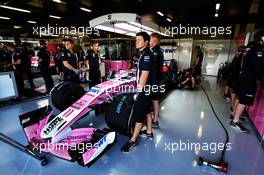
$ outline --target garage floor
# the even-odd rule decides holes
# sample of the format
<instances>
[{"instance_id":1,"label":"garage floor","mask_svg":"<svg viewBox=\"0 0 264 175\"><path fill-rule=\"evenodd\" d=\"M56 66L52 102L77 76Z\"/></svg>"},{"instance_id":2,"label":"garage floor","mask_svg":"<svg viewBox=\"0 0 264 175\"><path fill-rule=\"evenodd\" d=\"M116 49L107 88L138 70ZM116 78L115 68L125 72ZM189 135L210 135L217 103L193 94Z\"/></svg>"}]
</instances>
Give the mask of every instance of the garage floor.
<instances>
[{"instance_id":1,"label":"garage floor","mask_svg":"<svg viewBox=\"0 0 264 175\"><path fill-rule=\"evenodd\" d=\"M205 95L201 88L195 91L183 90L174 90L168 94L161 104L160 119L160 129L154 129L154 140L144 139L140 138L138 146L129 154L125 154L120 151L121 146L126 142L127 138L121 135L118 135L116 144L93 165L89 168L80 166L76 163L68 162L49 155L49 163L46 167L41 167L38 161L20 152L4 143L0 142L0 168L1 174L10 175L70 175L76 174L81 175L127 175L166 174L170 175L181 174L191 175L210 174L222 174L209 168L202 168L198 166L196 160L199 155L216 161L220 156L220 152L214 148L217 143L224 143L225 139L225 135L223 130L216 119ZM239 133L229 126L229 106L222 97L222 91L216 83L216 79L211 77L206 77L202 83L209 95L216 112L226 127L230 136L231 150L227 151L226 158L230 168L228 174L233 175L262 175L264 171L264 151L247 121L245 125L252 131L248 134ZM47 98L42 99L0 108L0 132L1 132L26 145L26 139L19 123L18 116L22 113L44 106L48 103ZM104 119L104 115L95 117L93 113L77 122L80 124L101 128L105 127ZM191 144L200 144L202 149L192 149Z\"/></svg>"}]
</instances>

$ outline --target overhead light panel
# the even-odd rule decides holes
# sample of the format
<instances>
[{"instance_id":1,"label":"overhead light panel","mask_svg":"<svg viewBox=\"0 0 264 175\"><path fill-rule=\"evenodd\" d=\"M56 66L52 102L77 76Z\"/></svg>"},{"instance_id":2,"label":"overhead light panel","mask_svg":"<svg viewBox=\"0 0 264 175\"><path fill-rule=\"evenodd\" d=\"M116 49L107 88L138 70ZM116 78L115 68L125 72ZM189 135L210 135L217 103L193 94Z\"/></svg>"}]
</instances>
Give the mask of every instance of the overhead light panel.
<instances>
[{"instance_id":1,"label":"overhead light panel","mask_svg":"<svg viewBox=\"0 0 264 175\"><path fill-rule=\"evenodd\" d=\"M169 22L173 21L169 18L165 19Z\"/></svg>"},{"instance_id":2,"label":"overhead light panel","mask_svg":"<svg viewBox=\"0 0 264 175\"><path fill-rule=\"evenodd\" d=\"M217 3L216 6L216 10L219 10L220 8L220 3Z\"/></svg>"},{"instance_id":3,"label":"overhead light panel","mask_svg":"<svg viewBox=\"0 0 264 175\"><path fill-rule=\"evenodd\" d=\"M61 19L61 17L52 15L49 15L50 18Z\"/></svg>"},{"instance_id":4,"label":"overhead light panel","mask_svg":"<svg viewBox=\"0 0 264 175\"><path fill-rule=\"evenodd\" d=\"M0 19L10 20L10 18L8 17L0 16Z\"/></svg>"},{"instance_id":5,"label":"overhead light panel","mask_svg":"<svg viewBox=\"0 0 264 175\"><path fill-rule=\"evenodd\" d=\"M34 21L26 21L29 23L36 24L38 22Z\"/></svg>"},{"instance_id":6,"label":"overhead light panel","mask_svg":"<svg viewBox=\"0 0 264 175\"><path fill-rule=\"evenodd\" d=\"M52 1L58 3L62 4L66 4L67 3L60 0L54 0Z\"/></svg>"},{"instance_id":7,"label":"overhead light panel","mask_svg":"<svg viewBox=\"0 0 264 175\"><path fill-rule=\"evenodd\" d=\"M128 33L126 33L126 35L134 37L136 36L136 33L130 32Z\"/></svg>"},{"instance_id":8,"label":"overhead light panel","mask_svg":"<svg viewBox=\"0 0 264 175\"><path fill-rule=\"evenodd\" d=\"M62 2L61 0L53 0L53 2L59 3L63 3Z\"/></svg>"},{"instance_id":9,"label":"overhead light panel","mask_svg":"<svg viewBox=\"0 0 264 175\"><path fill-rule=\"evenodd\" d=\"M156 13L160 15L160 16L164 16L165 15L161 12L159 11Z\"/></svg>"},{"instance_id":10,"label":"overhead light panel","mask_svg":"<svg viewBox=\"0 0 264 175\"><path fill-rule=\"evenodd\" d=\"M23 27L21 26L12 26L16 29L19 29Z\"/></svg>"},{"instance_id":11,"label":"overhead light panel","mask_svg":"<svg viewBox=\"0 0 264 175\"><path fill-rule=\"evenodd\" d=\"M218 13L215 13L215 17L218 17Z\"/></svg>"},{"instance_id":12,"label":"overhead light panel","mask_svg":"<svg viewBox=\"0 0 264 175\"><path fill-rule=\"evenodd\" d=\"M92 12L92 10L82 7L80 9L87 12Z\"/></svg>"},{"instance_id":13,"label":"overhead light panel","mask_svg":"<svg viewBox=\"0 0 264 175\"><path fill-rule=\"evenodd\" d=\"M114 29L114 28L101 25L97 25L99 26L93 27L95 28L106 31L117 33L121 34L125 34L126 32L126 31L118 29Z\"/></svg>"},{"instance_id":14,"label":"overhead light panel","mask_svg":"<svg viewBox=\"0 0 264 175\"><path fill-rule=\"evenodd\" d=\"M27 13L31 13L31 11L23 9L13 7L2 5L0 5L0 7L8 9L22 12Z\"/></svg>"},{"instance_id":15,"label":"overhead light panel","mask_svg":"<svg viewBox=\"0 0 264 175\"><path fill-rule=\"evenodd\" d=\"M138 27L136 27L126 23L117 23L115 24L114 25L114 26L122 29L131 31L132 32L139 32L142 30Z\"/></svg>"},{"instance_id":16,"label":"overhead light panel","mask_svg":"<svg viewBox=\"0 0 264 175\"><path fill-rule=\"evenodd\" d=\"M136 22L129 22L129 24L139 27L139 28L144 30L148 32L148 31L158 33L163 36L170 36L166 34L154 29L149 27Z\"/></svg>"}]
</instances>

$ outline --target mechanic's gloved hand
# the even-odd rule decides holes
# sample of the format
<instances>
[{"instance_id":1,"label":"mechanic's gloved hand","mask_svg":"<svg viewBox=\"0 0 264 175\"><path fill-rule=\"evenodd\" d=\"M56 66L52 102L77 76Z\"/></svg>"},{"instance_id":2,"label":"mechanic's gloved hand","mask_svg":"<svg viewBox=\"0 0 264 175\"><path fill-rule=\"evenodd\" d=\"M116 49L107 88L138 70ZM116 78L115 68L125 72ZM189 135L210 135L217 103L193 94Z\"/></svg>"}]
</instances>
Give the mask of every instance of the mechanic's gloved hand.
<instances>
[{"instance_id":1,"label":"mechanic's gloved hand","mask_svg":"<svg viewBox=\"0 0 264 175\"><path fill-rule=\"evenodd\" d=\"M80 74L80 70L78 69L74 69L75 74L79 75Z\"/></svg>"},{"instance_id":2,"label":"mechanic's gloved hand","mask_svg":"<svg viewBox=\"0 0 264 175\"><path fill-rule=\"evenodd\" d=\"M138 100L140 93L141 92L136 92L133 96L133 101L136 102Z\"/></svg>"}]
</instances>

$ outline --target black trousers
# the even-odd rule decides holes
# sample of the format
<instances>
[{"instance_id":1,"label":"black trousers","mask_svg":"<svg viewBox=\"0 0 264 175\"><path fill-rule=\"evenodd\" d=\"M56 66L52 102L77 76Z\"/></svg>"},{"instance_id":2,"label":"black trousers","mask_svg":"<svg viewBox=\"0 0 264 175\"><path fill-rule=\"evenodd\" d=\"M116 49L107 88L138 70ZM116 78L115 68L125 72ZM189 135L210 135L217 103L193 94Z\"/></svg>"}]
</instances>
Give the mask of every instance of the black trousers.
<instances>
[{"instance_id":1,"label":"black trousers","mask_svg":"<svg viewBox=\"0 0 264 175\"><path fill-rule=\"evenodd\" d=\"M90 89L91 87L96 85L100 83L100 71L99 70L97 71L90 71L89 74L89 79L91 82L89 84Z\"/></svg>"},{"instance_id":2,"label":"black trousers","mask_svg":"<svg viewBox=\"0 0 264 175\"><path fill-rule=\"evenodd\" d=\"M47 91L48 94L52 88L53 88L54 84L52 77L50 73L50 70L48 69L40 69L43 79L44 79Z\"/></svg>"},{"instance_id":3,"label":"black trousers","mask_svg":"<svg viewBox=\"0 0 264 175\"><path fill-rule=\"evenodd\" d=\"M16 70L14 71L15 77L15 78L17 86L18 93L19 97L23 96L24 94L24 81L22 71L18 71Z\"/></svg>"},{"instance_id":4,"label":"black trousers","mask_svg":"<svg viewBox=\"0 0 264 175\"><path fill-rule=\"evenodd\" d=\"M26 68L24 71L24 72L26 75L30 85L31 89L34 89L35 87L33 81L33 77L31 72L31 68Z\"/></svg>"}]
</instances>

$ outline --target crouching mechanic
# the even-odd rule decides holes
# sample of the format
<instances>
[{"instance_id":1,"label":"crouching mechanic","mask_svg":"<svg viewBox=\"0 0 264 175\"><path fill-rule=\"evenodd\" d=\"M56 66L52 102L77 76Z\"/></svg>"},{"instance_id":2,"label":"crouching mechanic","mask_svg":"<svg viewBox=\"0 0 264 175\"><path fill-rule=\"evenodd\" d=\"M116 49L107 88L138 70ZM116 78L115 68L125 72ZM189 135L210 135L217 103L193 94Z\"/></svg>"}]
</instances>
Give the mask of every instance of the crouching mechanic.
<instances>
[{"instance_id":1,"label":"crouching mechanic","mask_svg":"<svg viewBox=\"0 0 264 175\"><path fill-rule=\"evenodd\" d=\"M254 41L248 44L248 46L242 56L240 72L239 78L237 83L238 89L238 99L239 101L237 106L236 107L234 119L230 122L231 126L241 131L241 132L245 132L249 131L239 122L242 114L246 106L251 106L253 105L257 87L256 80L264 74L264 39L264 30L257 32L254 36Z\"/></svg>"},{"instance_id":2,"label":"crouching mechanic","mask_svg":"<svg viewBox=\"0 0 264 175\"><path fill-rule=\"evenodd\" d=\"M147 135L149 137L153 138L152 129L152 119L150 114L151 112L152 100L152 96L151 87L156 84L156 73L154 56L150 49L148 45L150 40L150 36L145 32L140 32L136 34L136 48L139 49L140 53L137 70L137 92L134 96L134 116L135 124L133 133L131 137L127 142L121 149L122 152L129 152L137 143L137 139L140 133ZM142 133L141 130L143 126L145 119L147 124L147 130Z\"/></svg>"}]
</instances>

